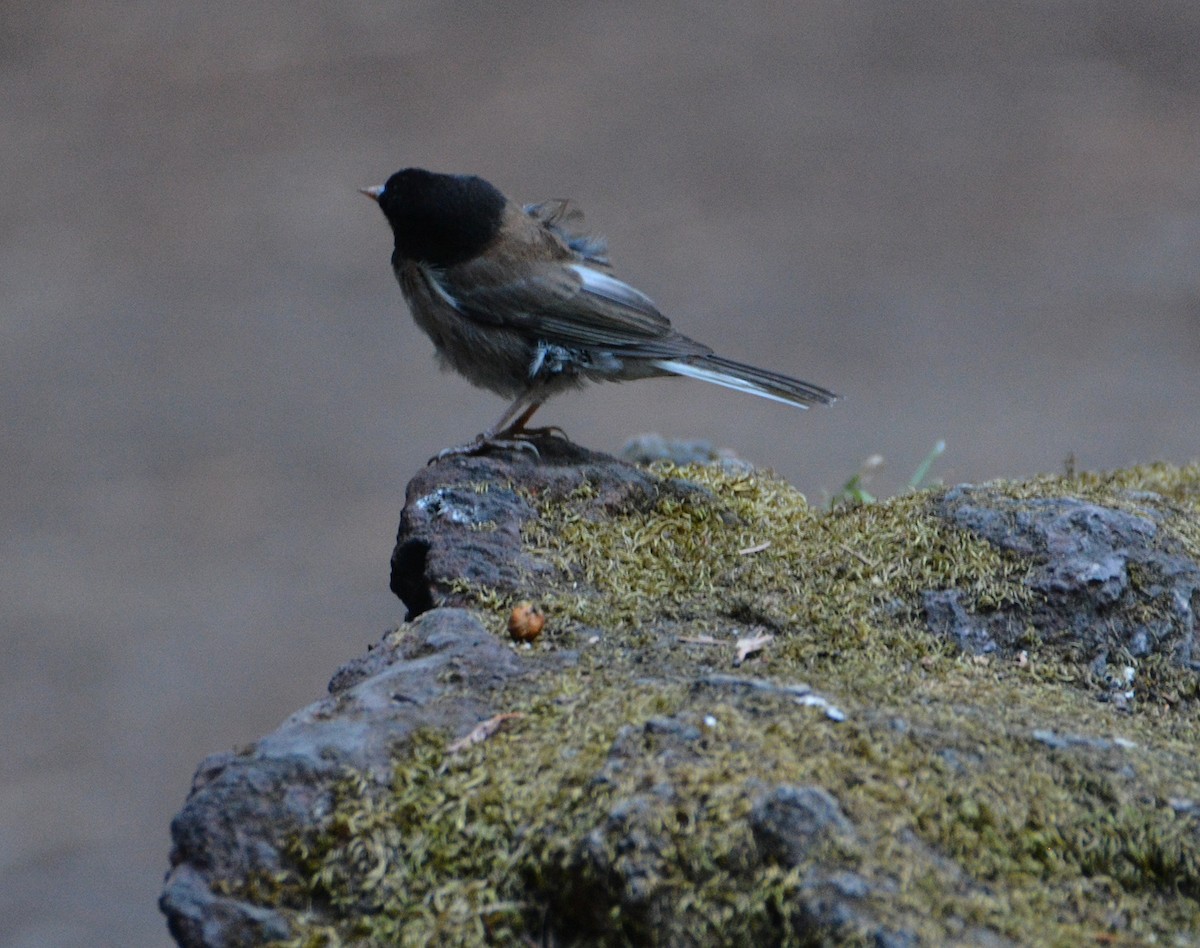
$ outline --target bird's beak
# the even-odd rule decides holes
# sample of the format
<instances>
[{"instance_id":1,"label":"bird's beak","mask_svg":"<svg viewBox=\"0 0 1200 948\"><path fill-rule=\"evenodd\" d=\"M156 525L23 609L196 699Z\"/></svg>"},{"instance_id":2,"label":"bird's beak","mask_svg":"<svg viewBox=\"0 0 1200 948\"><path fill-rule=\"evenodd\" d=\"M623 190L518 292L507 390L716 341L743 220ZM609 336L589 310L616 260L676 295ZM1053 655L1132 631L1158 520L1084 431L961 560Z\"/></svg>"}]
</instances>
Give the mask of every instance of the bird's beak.
<instances>
[{"instance_id":1,"label":"bird's beak","mask_svg":"<svg viewBox=\"0 0 1200 948\"><path fill-rule=\"evenodd\" d=\"M384 190L384 186L380 185L358 189L360 192L375 201L378 202Z\"/></svg>"}]
</instances>

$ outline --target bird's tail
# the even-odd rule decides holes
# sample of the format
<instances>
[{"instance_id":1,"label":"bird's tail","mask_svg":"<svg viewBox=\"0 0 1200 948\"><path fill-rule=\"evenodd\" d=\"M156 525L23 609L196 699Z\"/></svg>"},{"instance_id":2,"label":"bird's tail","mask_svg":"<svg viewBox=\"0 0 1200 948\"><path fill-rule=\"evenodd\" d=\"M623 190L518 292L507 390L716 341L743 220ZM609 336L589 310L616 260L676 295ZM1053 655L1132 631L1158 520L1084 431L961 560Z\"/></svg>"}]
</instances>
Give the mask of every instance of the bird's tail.
<instances>
[{"instance_id":1,"label":"bird's tail","mask_svg":"<svg viewBox=\"0 0 1200 948\"><path fill-rule=\"evenodd\" d=\"M714 355L706 355L680 359L658 360L655 364L666 372L701 380L801 408L814 404L831 404L839 397L826 389L781 374L758 368Z\"/></svg>"}]
</instances>

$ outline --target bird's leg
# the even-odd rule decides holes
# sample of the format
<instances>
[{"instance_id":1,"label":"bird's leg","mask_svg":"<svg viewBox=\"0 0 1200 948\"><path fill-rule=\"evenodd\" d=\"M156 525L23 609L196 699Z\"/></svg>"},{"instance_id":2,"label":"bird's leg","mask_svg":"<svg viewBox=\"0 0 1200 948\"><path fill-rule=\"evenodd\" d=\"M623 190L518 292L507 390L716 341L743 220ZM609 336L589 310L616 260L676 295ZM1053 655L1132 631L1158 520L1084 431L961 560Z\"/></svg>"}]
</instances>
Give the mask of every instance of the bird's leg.
<instances>
[{"instance_id":1,"label":"bird's leg","mask_svg":"<svg viewBox=\"0 0 1200 948\"><path fill-rule=\"evenodd\" d=\"M530 390L521 394L505 411L497 422L470 443L441 450L430 462L454 456L477 454L489 448L505 448L530 451L536 459L540 456L538 450L527 437L536 433L525 430L524 425L545 400L545 395L535 390Z\"/></svg>"},{"instance_id":2,"label":"bird's leg","mask_svg":"<svg viewBox=\"0 0 1200 948\"><path fill-rule=\"evenodd\" d=\"M523 432L525 424L542 404L545 399L532 389L521 394L505 411L496 423L479 436L479 440L490 441L499 436L511 438Z\"/></svg>"},{"instance_id":3,"label":"bird's leg","mask_svg":"<svg viewBox=\"0 0 1200 948\"><path fill-rule=\"evenodd\" d=\"M514 409L521 400L519 398L518 403L514 403L492 430L495 435L501 434L514 439L527 439L542 436L557 436L570 441L564 430L557 426L550 426L535 428L525 428L526 424L545 399L539 399L527 408L503 430L498 430L504 421L515 413Z\"/></svg>"}]
</instances>

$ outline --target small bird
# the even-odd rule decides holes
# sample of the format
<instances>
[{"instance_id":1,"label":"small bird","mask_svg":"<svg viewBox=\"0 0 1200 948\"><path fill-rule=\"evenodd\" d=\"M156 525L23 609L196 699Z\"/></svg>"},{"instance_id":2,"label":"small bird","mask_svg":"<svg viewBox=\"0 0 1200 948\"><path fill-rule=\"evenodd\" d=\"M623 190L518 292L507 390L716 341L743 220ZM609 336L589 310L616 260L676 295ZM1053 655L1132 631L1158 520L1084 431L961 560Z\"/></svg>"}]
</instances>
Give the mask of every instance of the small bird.
<instances>
[{"instance_id":1,"label":"small bird","mask_svg":"<svg viewBox=\"0 0 1200 948\"><path fill-rule=\"evenodd\" d=\"M393 269L416 323L432 339L439 361L477 385L514 400L498 421L469 444L438 455L473 453L492 445L528 447L526 423L547 398L590 381L620 381L663 376L687 376L798 407L831 403L838 397L824 388L718 356L709 347L676 332L649 297L614 276L603 239L582 232L582 213L565 199L519 207L483 178L409 168L394 173L384 185L360 189L379 204L394 233Z\"/></svg>"}]
</instances>

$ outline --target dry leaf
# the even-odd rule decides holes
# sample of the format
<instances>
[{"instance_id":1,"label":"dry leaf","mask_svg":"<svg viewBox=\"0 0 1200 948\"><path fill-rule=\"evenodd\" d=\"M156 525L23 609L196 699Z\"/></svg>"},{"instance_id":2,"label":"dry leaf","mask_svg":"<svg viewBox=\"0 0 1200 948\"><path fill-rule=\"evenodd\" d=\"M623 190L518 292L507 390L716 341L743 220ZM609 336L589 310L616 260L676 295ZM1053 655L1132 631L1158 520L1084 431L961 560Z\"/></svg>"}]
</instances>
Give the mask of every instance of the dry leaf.
<instances>
[{"instance_id":1,"label":"dry leaf","mask_svg":"<svg viewBox=\"0 0 1200 948\"><path fill-rule=\"evenodd\" d=\"M734 662L734 666L739 666L749 657L763 650L775 637L770 634L765 634L753 637L738 639L736 644L737 648L737 654Z\"/></svg>"},{"instance_id":2,"label":"dry leaf","mask_svg":"<svg viewBox=\"0 0 1200 948\"><path fill-rule=\"evenodd\" d=\"M465 736L451 743L447 748L447 753L456 753L484 741L497 732L506 721L525 717L523 713L516 712L499 714L481 723Z\"/></svg>"}]
</instances>

